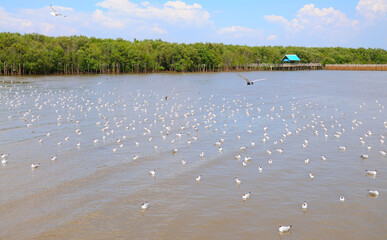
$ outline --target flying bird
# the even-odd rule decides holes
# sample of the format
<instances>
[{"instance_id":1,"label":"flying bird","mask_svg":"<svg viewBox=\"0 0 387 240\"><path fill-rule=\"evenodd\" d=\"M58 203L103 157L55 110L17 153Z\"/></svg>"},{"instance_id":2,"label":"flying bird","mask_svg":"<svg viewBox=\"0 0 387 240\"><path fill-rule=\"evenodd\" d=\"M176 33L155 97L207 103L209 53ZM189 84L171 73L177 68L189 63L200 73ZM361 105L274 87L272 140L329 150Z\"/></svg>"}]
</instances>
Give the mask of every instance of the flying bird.
<instances>
[{"instance_id":1,"label":"flying bird","mask_svg":"<svg viewBox=\"0 0 387 240\"><path fill-rule=\"evenodd\" d=\"M51 4L50 6L52 10L51 15L56 16L60 16L67 17L58 12L57 11Z\"/></svg>"},{"instance_id":2,"label":"flying bird","mask_svg":"<svg viewBox=\"0 0 387 240\"><path fill-rule=\"evenodd\" d=\"M246 80L248 86L249 85L253 85L254 83L255 82L265 80L264 78L262 79L258 79L251 81L247 78L237 73L238 76Z\"/></svg>"}]
</instances>

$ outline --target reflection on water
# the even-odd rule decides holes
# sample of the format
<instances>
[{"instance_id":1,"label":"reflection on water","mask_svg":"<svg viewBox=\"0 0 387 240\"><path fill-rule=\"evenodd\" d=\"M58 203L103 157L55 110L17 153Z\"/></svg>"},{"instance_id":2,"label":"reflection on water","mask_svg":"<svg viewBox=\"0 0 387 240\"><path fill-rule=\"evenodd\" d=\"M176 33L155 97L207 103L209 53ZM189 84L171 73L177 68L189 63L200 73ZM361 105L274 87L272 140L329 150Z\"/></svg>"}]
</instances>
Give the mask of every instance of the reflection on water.
<instances>
[{"instance_id":1,"label":"reflection on water","mask_svg":"<svg viewBox=\"0 0 387 240\"><path fill-rule=\"evenodd\" d=\"M346 72L313 71L309 72L255 72L243 73L250 79L267 78L251 86L246 86L244 80L232 73L200 74L175 74L101 76L0 78L0 152L4 163L0 167L0 239L263 239L386 239L384 218L387 212L387 164L385 139L387 131L387 115L384 108L387 98L387 75L382 72ZM288 233L279 235L278 225L293 225ZM377 190L380 196L372 197L367 190ZM145 210L141 210L141 205L148 201L150 206ZM309 206L305 212L301 206L305 200ZM369 174L364 170L377 170L377 175ZM242 196L250 192L250 198L244 200ZM345 196L345 202L340 202L340 195ZM365 160L359 157L364 154L369 155ZM39 168L31 168L31 164L38 164ZM156 170L153 177L149 170ZM236 185L236 176L241 182ZM200 175L201 181L195 180Z\"/></svg>"}]
</instances>

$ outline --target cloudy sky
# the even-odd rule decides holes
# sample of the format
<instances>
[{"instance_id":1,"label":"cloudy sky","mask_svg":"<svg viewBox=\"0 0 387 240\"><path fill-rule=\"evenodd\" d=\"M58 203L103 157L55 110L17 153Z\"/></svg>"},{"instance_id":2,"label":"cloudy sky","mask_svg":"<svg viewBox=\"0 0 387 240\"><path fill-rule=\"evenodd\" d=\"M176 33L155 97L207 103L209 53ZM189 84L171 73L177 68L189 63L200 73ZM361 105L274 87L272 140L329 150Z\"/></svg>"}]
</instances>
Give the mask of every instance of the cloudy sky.
<instances>
[{"instance_id":1,"label":"cloudy sky","mask_svg":"<svg viewBox=\"0 0 387 240\"><path fill-rule=\"evenodd\" d=\"M76 35L81 35L105 38L121 38L129 40L138 39L160 39L171 42L217 42L255 46L272 45L281 45L331 47L339 46L346 47L387 48L387 0L298 0L294 1L284 0L249 0L185 0L177 1L155 0L141 1L131 0L5 0L0 0L0 32L39 33L51 36ZM66 17L52 16L50 5Z\"/></svg>"}]
</instances>

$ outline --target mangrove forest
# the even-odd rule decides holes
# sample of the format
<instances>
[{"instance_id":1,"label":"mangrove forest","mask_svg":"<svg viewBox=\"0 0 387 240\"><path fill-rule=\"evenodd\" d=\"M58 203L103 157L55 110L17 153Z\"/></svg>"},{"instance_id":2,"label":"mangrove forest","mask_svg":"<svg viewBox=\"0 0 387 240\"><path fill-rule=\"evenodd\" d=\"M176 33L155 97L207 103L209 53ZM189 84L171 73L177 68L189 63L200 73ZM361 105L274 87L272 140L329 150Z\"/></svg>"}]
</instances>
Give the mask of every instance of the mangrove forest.
<instances>
[{"instance_id":1,"label":"mangrove forest","mask_svg":"<svg viewBox=\"0 0 387 240\"><path fill-rule=\"evenodd\" d=\"M228 45L219 43L171 43L160 40L136 40L130 41L122 39L104 39L82 36L73 36L53 37L37 34L0 33L0 74L8 75L39 74L73 74L96 73L145 73L171 71L176 72L207 72L243 70L251 66L257 66L267 64L280 64L282 57L286 54L297 54L303 63L320 63L324 66L328 64L387 64L387 51L383 49L327 47L261 46Z\"/></svg>"}]
</instances>

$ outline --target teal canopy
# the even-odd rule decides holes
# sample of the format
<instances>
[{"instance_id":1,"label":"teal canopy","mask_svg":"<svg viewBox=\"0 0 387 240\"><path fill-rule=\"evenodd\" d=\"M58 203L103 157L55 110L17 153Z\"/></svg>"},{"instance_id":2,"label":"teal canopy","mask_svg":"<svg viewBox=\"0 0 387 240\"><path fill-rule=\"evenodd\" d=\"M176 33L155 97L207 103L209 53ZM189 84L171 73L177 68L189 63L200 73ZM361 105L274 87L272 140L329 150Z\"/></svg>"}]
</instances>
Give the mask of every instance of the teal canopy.
<instances>
[{"instance_id":1,"label":"teal canopy","mask_svg":"<svg viewBox=\"0 0 387 240\"><path fill-rule=\"evenodd\" d=\"M300 61L299 57L296 55L285 55L282 59L282 61L288 62L289 61Z\"/></svg>"}]
</instances>

